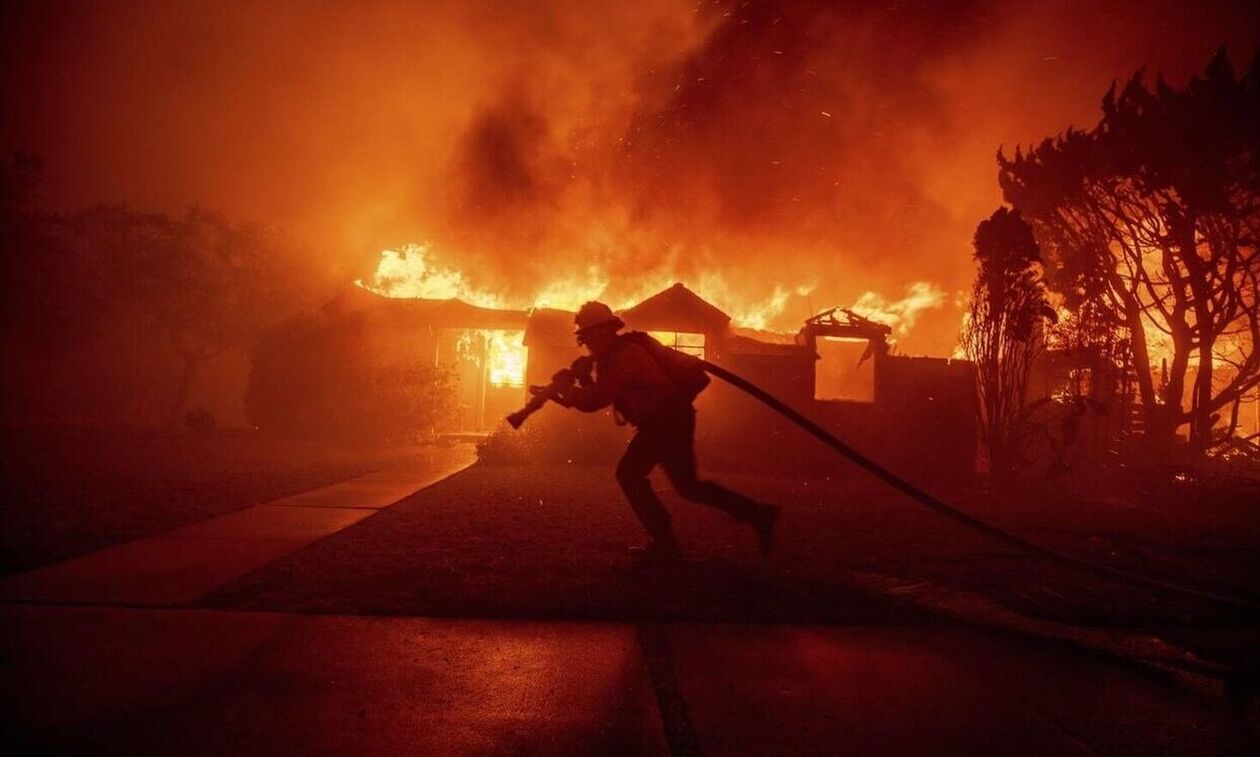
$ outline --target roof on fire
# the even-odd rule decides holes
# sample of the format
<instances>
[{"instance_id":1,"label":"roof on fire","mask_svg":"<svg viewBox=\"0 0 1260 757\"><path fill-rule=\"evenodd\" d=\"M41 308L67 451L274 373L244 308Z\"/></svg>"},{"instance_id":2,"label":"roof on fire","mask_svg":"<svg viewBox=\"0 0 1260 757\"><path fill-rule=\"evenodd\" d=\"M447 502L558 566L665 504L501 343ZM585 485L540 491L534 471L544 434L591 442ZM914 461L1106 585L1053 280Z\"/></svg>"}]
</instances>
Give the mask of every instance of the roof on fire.
<instances>
[{"instance_id":1,"label":"roof on fire","mask_svg":"<svg viewBox=\"0 0 1260 757\"><path fill-rule=\"evenodd\" d=\"M572 347L576 345L574 334L574 312L547 308L537 308L530 313L526 326L523 343L527 346L547 345Z\"/></svg>"},{"instance_id":2,"label":"roof on fire","mask_svg":"<svg viewBox=\"0 0 1260 757\"><path fill-rule=\"evenodd\" d=\"M700 333L721 333L731 321L730 316L708 302L679 282L664 290L621 312L621 316L631 328L642 330L664 330Z\"/></svg>"},{"instance_id":3,"label":"roof on fire","mask_svg":"<svg viewBox=\"0 0 1260 757\"><path fill-rule=\"evenodd\" d=\"M519 330L525 327L529 313L523 310L505 310L480 307L455 299L388 298L357 286L350 286L323 307L324 311L331 315L345 316L353 314L362 314L414 324L441 328Z\"/></svg>"}]
</instances>

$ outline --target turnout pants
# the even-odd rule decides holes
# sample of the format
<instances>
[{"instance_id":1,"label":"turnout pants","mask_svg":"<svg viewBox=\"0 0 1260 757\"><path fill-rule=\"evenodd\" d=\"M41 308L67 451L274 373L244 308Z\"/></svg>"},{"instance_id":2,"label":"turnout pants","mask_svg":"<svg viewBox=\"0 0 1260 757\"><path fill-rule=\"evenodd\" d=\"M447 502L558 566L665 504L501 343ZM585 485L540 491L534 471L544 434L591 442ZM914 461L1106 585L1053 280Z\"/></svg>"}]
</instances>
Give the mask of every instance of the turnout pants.
<instances>
[{"instance_id":1,"label":"turnout pants","mask_svg":"<svg viewBox=\"0 0 1260 757\"><path fill-rule=\"evenodd\" d=\"M653 468L660 465L677 492L687 500L719 509L741 522L751 522L763 507L756 502L713 482L698 480L694 447L695 411L690 405L660 412L642 422L616 468L616 477L637 517L654 541L673 544L674 538L669 514L654 491L648 477Z\"/></svg>"}]
</instances>

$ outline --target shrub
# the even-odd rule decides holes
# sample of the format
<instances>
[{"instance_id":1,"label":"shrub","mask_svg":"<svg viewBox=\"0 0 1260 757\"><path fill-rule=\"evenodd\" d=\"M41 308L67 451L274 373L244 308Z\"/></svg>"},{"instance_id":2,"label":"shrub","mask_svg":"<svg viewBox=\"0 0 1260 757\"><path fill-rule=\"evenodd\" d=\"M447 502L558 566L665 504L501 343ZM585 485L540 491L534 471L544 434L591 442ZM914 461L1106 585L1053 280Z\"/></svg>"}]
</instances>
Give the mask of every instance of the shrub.
<instances>
[{"instance_id":1,"label":"shrub","mask_svg":"<svg viewBox=\"0 0 1260 757\"><path fill-rule=\"evenodd\" d=\"M418 442L432 437L438 427L452 415L457 404L453 371L414 358L390 357L376 347L370 335L353 323L331 323L319 316L306 316L292 321L260 340L255 347L245 405L252 423L264 430L284 436L305 438Z\"/></svg>"}]
</instances>

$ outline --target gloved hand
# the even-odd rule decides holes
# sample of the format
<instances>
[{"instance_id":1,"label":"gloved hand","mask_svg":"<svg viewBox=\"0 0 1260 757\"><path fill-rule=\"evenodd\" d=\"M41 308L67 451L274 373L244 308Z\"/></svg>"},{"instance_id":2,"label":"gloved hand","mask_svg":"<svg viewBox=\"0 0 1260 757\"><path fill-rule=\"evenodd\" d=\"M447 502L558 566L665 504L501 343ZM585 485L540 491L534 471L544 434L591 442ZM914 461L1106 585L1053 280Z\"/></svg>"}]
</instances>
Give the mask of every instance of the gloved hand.
<instances>
[{"instance_id":1,"label":"gloved hand","mask_svg":"<svg viewBox=\"0 0 1260 757\"><path fill-rule=\"evenodd\" d=\"M568 368L564 368L556 372L551 379L552 384L558 388L565 389L570 387L575 383L577 378L572 369Z\"/></svg>"},{"instance_id":2,"label":"gloved hand","mask_svg":"<svg viewBox=\"0 0 1260 757\"><path fill-rule=\"evenodd\" d=\"M577 380L583 384L590 383L592 371L594 366L593 357L587 355L583 355L574 360L569 369Z\"/></svg>"}]
</instances>

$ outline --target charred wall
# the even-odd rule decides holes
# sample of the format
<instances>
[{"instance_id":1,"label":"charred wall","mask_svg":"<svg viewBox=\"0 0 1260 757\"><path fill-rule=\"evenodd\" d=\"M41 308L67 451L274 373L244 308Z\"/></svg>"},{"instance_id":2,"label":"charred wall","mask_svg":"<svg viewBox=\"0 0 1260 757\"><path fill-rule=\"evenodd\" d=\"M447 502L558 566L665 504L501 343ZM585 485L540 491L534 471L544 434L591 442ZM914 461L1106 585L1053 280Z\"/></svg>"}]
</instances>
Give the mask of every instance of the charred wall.
<instances>
[{"instance_id":1,"label":"charred wall","mask_svg":"<svg viewBox=\"0 0 1260 757\"><path fill-rule=\"evenodd\" d=\"M894 471L924 484L956 484L969 480L975 469L977 437L973 368L969 362L932 357L876 356L876 398L874 402L820 401L813 399L814 356L804 349L794 355L732 355L725 365L804 412L833 434ZM702 455L714 462L765 467L792 472L855 475L857 470L834 455L831 450L772 411L734 389L721 385L709 390L711 412L701 414Z\"/></svg>"}]
</instances>

